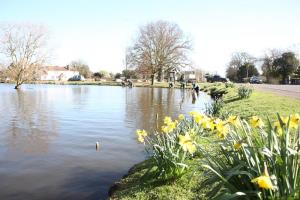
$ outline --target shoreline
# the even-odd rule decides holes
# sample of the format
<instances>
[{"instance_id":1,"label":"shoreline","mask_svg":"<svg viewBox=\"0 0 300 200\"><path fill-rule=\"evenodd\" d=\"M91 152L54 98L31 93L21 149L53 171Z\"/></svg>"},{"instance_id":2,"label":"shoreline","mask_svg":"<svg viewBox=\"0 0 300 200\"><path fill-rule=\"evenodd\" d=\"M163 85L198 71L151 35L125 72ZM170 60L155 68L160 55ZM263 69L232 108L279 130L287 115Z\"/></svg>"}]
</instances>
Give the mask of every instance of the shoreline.
<instances>
[{"instance_id":1,"label":"shoreline","mask_svg":"<svg viewBox=\"0 0 300 200\"><path fill-rule=\"evenodd\" d=\"M62 85L87 85L106 86L114 86L129 87L127 86L121 86L123 85L119 82L113 81L31 81L33 82L28 82L23 84L35 84ZM133 87L140 87L159 88L170 88L168 82L157 82L152 85L150 83L146 82L134 82L133 85ZM174 86L171 88L182 89L179 82L176 82ZM192 85L190 82L185 88L186 89L192 89ZM1 84L15 84L12 82L6 82L4 83L0 83Z\"/></svg>"}]
</instances>

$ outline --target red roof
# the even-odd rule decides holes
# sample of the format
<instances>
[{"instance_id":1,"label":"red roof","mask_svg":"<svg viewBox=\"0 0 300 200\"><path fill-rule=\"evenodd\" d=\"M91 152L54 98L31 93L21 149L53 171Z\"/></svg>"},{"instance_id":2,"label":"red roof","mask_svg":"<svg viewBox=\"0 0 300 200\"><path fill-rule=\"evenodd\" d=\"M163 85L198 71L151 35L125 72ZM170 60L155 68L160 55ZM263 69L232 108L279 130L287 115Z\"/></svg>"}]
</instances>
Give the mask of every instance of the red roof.
<instances>
[{"instance_id":1,"label":"red roof","mask_svg":"<svg viewBox=\"0 0 300 200\"><path fill-rule=\"evenodd\" d=\"M77 71L73 69L71 69L67 66L63 67L59 66L46 66L45 69L47 71Z\"/></svg>"}]
</instances>

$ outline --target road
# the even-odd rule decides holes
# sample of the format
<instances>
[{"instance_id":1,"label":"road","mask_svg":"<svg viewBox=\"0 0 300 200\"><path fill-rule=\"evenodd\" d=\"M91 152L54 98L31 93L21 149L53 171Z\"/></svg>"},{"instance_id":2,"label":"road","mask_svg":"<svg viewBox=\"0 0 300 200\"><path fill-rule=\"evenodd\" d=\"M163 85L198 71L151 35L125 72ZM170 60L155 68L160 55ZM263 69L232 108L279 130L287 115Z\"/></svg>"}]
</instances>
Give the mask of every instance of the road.
<instances>
[{"instance_id":1,"label":"road","mask_svg":"<svg viewBox=\"0 0 300 200\"><path fill-rule=\"evenodd\" d=\"M266 91L274 93L285 96L292 97L298 99L300 99L300 85L280 85L262 84L253 84L253 87L258 90L262 91Z\"/></svg>"}]
</instances>

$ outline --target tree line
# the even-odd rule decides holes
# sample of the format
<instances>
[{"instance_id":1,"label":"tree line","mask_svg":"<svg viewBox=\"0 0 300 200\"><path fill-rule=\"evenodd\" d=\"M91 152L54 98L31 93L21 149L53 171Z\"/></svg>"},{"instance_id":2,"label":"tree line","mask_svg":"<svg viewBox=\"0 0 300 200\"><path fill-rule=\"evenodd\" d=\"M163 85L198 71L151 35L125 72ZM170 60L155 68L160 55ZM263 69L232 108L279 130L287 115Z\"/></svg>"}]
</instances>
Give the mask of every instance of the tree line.
<instances>
[{"instance_id":1,"label":"tree line","mask_svg":"<svg viewBox=\"0 0 300 200\"><path fill-rule=\"evenodd\" d=\"M295 52L289 50L285 51L276 49L271 49L266 52L264 56L260 58L256 58L252 56L246 52L239 52L233 53L230 61L226 69L226 77L235 82L243 82L247 81L250 77L259 75L258 69L255 64L258 63L262 63L261 66L262 75L266 77L266 82L272 83L277 80L281 83L288 83L290 78L300 78L300 69L299 60Z\"/></svg>"},{"instance_id":2,"label":"tree line","mask_svg":"<svg viewBox=\"0 0 300 200\"><path fill-rule=\"evenodd\" d=\"M113 74L102 70L93 74L88 65L80 60L71 62L68 66L78 71L86 78L93 78L98 79L110 77L111 78L118 78L122 77L129 78L141 78L150 79L153 85L155 79L161 81L168 77L169 72L180 72L183 68L192 66L190 55L192 48L192 42L189 38L180 28L177 24L164 21L157 21L146 24L140 27L132 43L126 49L126 69L121 73ZM40 73L48 57L47 47L48 36L47 31L44 26L29 24L8 24L0 26L0 59L4 62L0 64L0 76L4 76L4 71L6 76L16 83L15 87L17 90L22 83L33 80L37 80ZM273 79L278 79L284 84L289 77L300 78L299 60L294 52L290 51L271 50L262 58L256 58L245 52L238 52L233 54L226 70L226 76L231 80L237 82L241 82L250 77L259 75L256 65L259 61L263 63L261 67L262 73L270 82Z\"/></svg>"},{"instance_id":3,"label":"tree line","mask_svg":"<svg viewBox=\"0 0 300 200\"><path fill-rule=\"evenodd\" d=\"M118 73L114 75L109 74L110 77L114 76L118 78L122 76L128 77L137 77L150 78L153 85L154 79L163 80L168 72L172 71L179 71L183 68L191 65L189 56L192 46L190 41L177 24L171 23L164 21L157 21L145 25L139 28L139 32L134 41L126 50L126 69L122 73ZM0 27L0 53L3 57L5 70L1 69L2 77L4 70L6 76L16 83L15 89L18 89L20 85L27 81L36 80L44 65L47 59L47 53L45 49L48 39L47 31L42 26L30 24L9 24ZM92 73L87 64L80 60L78 61L72 61L68 66L80 72L86 78L97 77L101 78L109 75L104 71Z\"/></svg>"}]
</instances>

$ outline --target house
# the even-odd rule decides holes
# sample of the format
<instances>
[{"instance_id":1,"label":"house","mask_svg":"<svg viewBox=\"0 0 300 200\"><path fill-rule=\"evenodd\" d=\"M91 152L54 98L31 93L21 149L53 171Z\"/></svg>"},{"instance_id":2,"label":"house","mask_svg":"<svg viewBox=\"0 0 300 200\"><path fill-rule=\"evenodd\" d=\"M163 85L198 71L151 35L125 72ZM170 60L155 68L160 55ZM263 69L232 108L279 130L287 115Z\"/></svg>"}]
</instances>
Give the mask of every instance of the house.
<instances>
[{"instance_id":1,"label":"house","mask_svg":"<svg viewBox=\"0 0 300 200\"><path fill-rule=\"evenodd\" d=\"M195 69L193 70L189 70L180 72L178 75L179 75L178 80L182 80L181 79L185 80L189 82L197 81L198 82L203 82L204 80L203 71L199 69Z\"/></svg>"},{"instance_id":2,"label":"house","mask_svg":"<svg viewBox=\"0 0 300 200\"><path fill-rule=\"evenodd\" d=\"M44 66L43 72L41 76L41 80L48 80L61 81L65 81L70 79L71 78L75 76L79 76L79 72L73 69L70 69L69 66L62 67L58 66L46 66L45 68Z\"/></svg>"}]
</instances>

